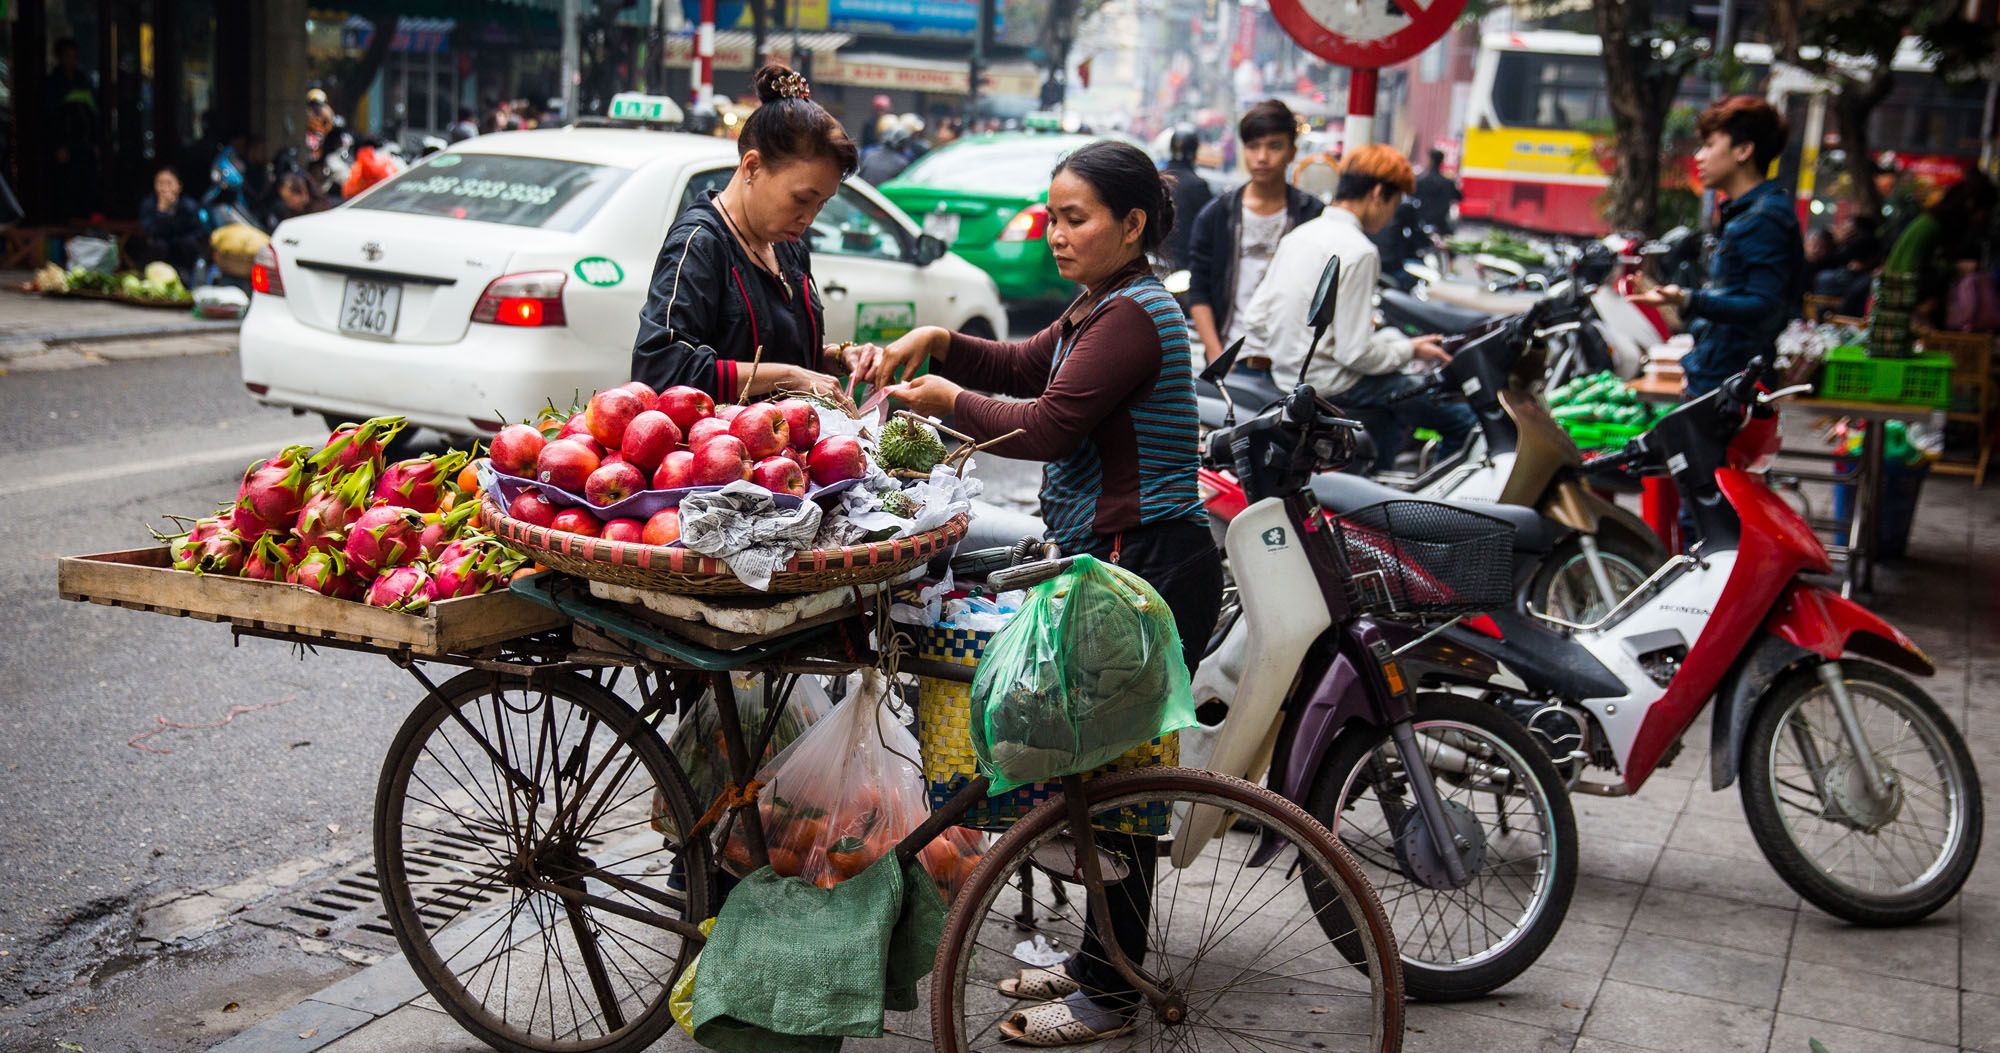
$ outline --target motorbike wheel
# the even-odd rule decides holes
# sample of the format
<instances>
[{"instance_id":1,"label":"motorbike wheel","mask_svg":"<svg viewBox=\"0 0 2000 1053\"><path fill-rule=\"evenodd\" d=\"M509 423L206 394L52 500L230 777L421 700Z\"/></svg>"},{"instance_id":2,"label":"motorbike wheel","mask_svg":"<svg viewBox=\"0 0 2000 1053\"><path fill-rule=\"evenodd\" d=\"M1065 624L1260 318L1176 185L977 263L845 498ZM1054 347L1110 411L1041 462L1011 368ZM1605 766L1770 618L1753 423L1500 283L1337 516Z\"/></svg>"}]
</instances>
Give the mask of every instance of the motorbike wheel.
<instances>
[{"instance_id":1,"label":"motorbike wheel","mask_svg":"<svg viewBox=\"0 0 2000 1053\"><path fill-rule=\"evenodd\" d=\"M1608 613L1612 605L1602 601L1578 536L1573 536L1558 545L1542 563L1524 593L1523 600L1534 605L1534 609L1577 624L1586 624ZM1661 548L1617 530L1596 535L1597 547L1613 590L1619 600L1639 586L1667 558Z\"/></svg>"},{"instance_id":2,"label":"motorbike wheel","mask_svg":"<svg viewBox=\"0 0 2000 1053\"><path fill-rule=\"evenodd\" d=\"M1743 749L1740 795L1753 836L1770 864L1792 889L1825 912L1857 925L1886 926L1916 922L1952 900L1969 876L1980 848L1983 805L1977 773L1962 736L1937 704L1910 680L1880 665L1843 659L1842 668L1855 711L1881 772L1896 780L1888 802L1881 801L1862 778L1829 693L1811 667L1794 672L1767 693L1749 727Z\"/></svg>"},{"instance_id":3,"label":"motorbike wheel","mask_svg":"<svg viewBox=\"0 0 2000 1053\"><path fill-rule=\"evenodd\" d=\"M1356 725L1344 732L1319 768L1307 809L1340 837L1380 894L1397 935L1406 989L1413 999L1450 1001L1481 997L1513 980L1538 960L1561 926L1577 881L1578 851L1574 816L1562 778L1533 736L1498 707L1446 694L1423 694L1416 699L1414 728L1427 756L1436 759L1455 749L1472 761L1462 773L1431 768L1441 800L1471 847L1463 851L1472 880L1464 889L1438 888L1420 881L1411 839L1426 836L1398 754L1386 730ZM1336 898L1307 884L1328 935L1353 964L1361 964L1363 947L1343 945L1343 934L1352 929Z\"/></svg>"}]
</instances>

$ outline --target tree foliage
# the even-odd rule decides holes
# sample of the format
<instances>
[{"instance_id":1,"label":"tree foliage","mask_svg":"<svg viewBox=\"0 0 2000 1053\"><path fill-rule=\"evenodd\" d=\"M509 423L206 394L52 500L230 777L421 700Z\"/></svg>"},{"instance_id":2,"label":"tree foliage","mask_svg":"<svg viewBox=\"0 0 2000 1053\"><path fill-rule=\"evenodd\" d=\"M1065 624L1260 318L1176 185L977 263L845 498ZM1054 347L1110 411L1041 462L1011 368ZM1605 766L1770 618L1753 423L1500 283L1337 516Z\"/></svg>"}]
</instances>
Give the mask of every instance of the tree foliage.
<instances>
[{"instance_id":1,"label":"tree foliage","mask_svg":"<svg viewBox=\"0 0 2000 1053\"><path fill-rule=\"evenodd\" d=\"M1593 6L1605 65L1607 100L1612 116L1615 161L1606 202L1606 218L1614 228L1655 234L1659 226L1659 201L1667 117L1681 81L1709 58L1708 44L1684 23L1655 20L1652 0L1596 0Z\"/></svg>"}]
</instances>

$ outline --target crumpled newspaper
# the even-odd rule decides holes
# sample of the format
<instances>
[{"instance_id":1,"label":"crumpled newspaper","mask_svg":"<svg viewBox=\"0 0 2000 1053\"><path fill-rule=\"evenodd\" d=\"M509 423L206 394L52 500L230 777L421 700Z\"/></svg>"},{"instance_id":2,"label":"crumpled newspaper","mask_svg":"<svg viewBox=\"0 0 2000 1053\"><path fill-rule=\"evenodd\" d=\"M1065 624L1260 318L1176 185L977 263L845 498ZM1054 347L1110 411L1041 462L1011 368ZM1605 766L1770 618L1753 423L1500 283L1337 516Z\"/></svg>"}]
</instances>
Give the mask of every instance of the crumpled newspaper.
<instances>
[{"instance_id":1,"label":"crumpled newspaper","mask_svg":"<svg viewBox=\"0 0 2000 1053\"><path fill-rule=\"evenodd\" d=\"M743 583L761 591L768 589L771 579L799 550L810 548L821 527L822 511L814 501L803 501L794 509L778 509L769 491L747 481L736 481L717 491L687 495L680 504L682 546L702 555L721 559Z\"/></svg>"}]
</instances>

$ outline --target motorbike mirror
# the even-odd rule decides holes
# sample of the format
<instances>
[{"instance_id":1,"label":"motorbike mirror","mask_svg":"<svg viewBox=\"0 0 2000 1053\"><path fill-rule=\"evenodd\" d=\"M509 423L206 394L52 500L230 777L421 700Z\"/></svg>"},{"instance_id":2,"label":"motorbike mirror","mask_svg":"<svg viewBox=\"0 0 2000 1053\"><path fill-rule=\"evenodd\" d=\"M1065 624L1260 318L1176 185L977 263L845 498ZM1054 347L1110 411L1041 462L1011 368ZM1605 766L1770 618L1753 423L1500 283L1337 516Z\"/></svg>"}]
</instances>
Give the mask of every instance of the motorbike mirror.
<instances>
[{"instance_id":1,"label":"motorbike mirror","mask_svg":"<svg viewBox=\"0 0 2000 1053\"><path fill-rule=\"evenodd\" d=\"M1324 333L1331 325L1335 317L1340 260L1335 254L1329 258L1322 272L1309 313L1308 321L1312 334L1307 353L1300 367L1297 383L1304 383L1318 345Z\"/></svg>"},{"instance_id":2,"label":"motorbike mirror","mask_svg":"<svg viewBox=\"0 0 2000 1053\"><path fill-rule=\"evenodd\" d=\"M1233 367L1244 343L1244 338L1240 337L1228 346L1221 355L1208 365L1201 373L1201 378L1215 387L1225 404L1224 427L1233 426L1236 419L1236 409L1230 389L1224 381Z\"/></svg>"}]
</instances>

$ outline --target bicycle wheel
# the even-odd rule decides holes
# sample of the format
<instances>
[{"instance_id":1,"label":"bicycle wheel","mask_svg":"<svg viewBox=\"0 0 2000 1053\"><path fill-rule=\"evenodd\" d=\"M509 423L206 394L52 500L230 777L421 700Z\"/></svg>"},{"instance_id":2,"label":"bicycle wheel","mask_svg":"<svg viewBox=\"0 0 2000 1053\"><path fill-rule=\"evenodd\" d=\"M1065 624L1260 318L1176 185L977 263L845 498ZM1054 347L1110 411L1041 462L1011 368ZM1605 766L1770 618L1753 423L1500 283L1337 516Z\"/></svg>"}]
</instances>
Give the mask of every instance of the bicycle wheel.
<instances>
[{"instance_id":1,"label":"bicycle wheel","mask_svg":"<svg viewBox=\"0 0 2000 1053\"><path fill-rule=\"evenodd\" d=\"M1414 998L1441 1002L1476 997L1503 986L1531 966L1559 930L1575 887L1578 852L1573 814L1561 777L1532 735L1496 706L1445 695L1420 695L1413 725L1446 812L1460 840L1468 883L1457 889L1427 861L1429 833L1418 811L1398 752L1384 731L1355 728L1343 734L1324 760L1310 800L1311 814L1334 829L1380 893L1399 938L1406 987ZM1327 932L1336 941L1351 939L1342 932Z\"/></svg>"},{"instance_id":2,"label":"bicycle wheel","mask_svg":"<svg viewBox=\"0 0 2000 1053\"><path fill-rule=\"evenodd\" d=\"M657 925L660 916L697 922L714 912L713 870L705 838L682 844L655 831L692 829L695 817L685 779L632 709L608 689L580 675L559 672L527 680L472 670L451 679L408 717L392 745L379 784L375 818L376 864L394 932L413 969L441 1006L471 1033L499 1050L611 1053L644 1049L673 1024L665 1006L672 983L692 953L681 937ZM682 890L668 887L668 865L676 853L685 865ZM619 910L573 902L555 889L596 896Z\"/></svg>"},{"instance_id":3,"label":"bicycle wheel","mask_svg":"<svg viewBox=\"0 0 2000 1053\"><path fill-rule=\"evenodd\" d=\"M1897 925L1918 921L1951 900L1969 876L1978 855L1982 826L1982 797L1975 768L1962 737L1936 703L1907 678L1870 663L1844 659L1841 666L1858 721L1881 773L1895 781L1888 796L1871 792L1826 689L1814 669L1799 670L1765 697L1745 737L1740 794L1753 835L1776 872L1801 896L1832 915L1859 925Z\"/></svg>"},{"instance_id":4,"label":"bicycle wheel","mask_svg":"<svg viewBox=\"0 0 2000 1053\"><path fill-rule=\"evenodd\" d=\"M1189 769L1163 768L1111 775L1086 784L1086 809L1103 822L1120 809L1167 816L1194 806L1217 807L1238 819L1186 869L1173 869L1165 839L1138 837L1104 839L1099 858L1113 868L1130 867L1136 860L1105 850L1117 843L1158 852L1149 903L1130 896L1128 883L1105 881L1106 900L1124 895L1125 918L1145 918L1144 967L1165 995L1140 1005L1131 1032L1090 1047L1105 1050L1150 1048L1389 1051L1401 1049L1403 997L1393 937L1374 892L1331 834L1292 803L1241 780ZM932 1042L947 1053L1006 1048L999 1027L1018 1007L997 985L1031 965L1036 939L1076 955L1083 953L1087 894L1071 893L1066 904L1044 894L1023 904L1020 886L1007 880L1029 861L1051 874L1050 858L1075 857L1067 803L1059 796L1032 810L989 849L952 905L932 977ZM1304 874L1315 874L1336 896L1365 964L1357 970L1329 943L1305 890ZM1254 857L1267 834L1296 848L1268 861ZM1016 920L1025 904L1041 916L1032 932Z\"/></svg>"}]
</instances>

